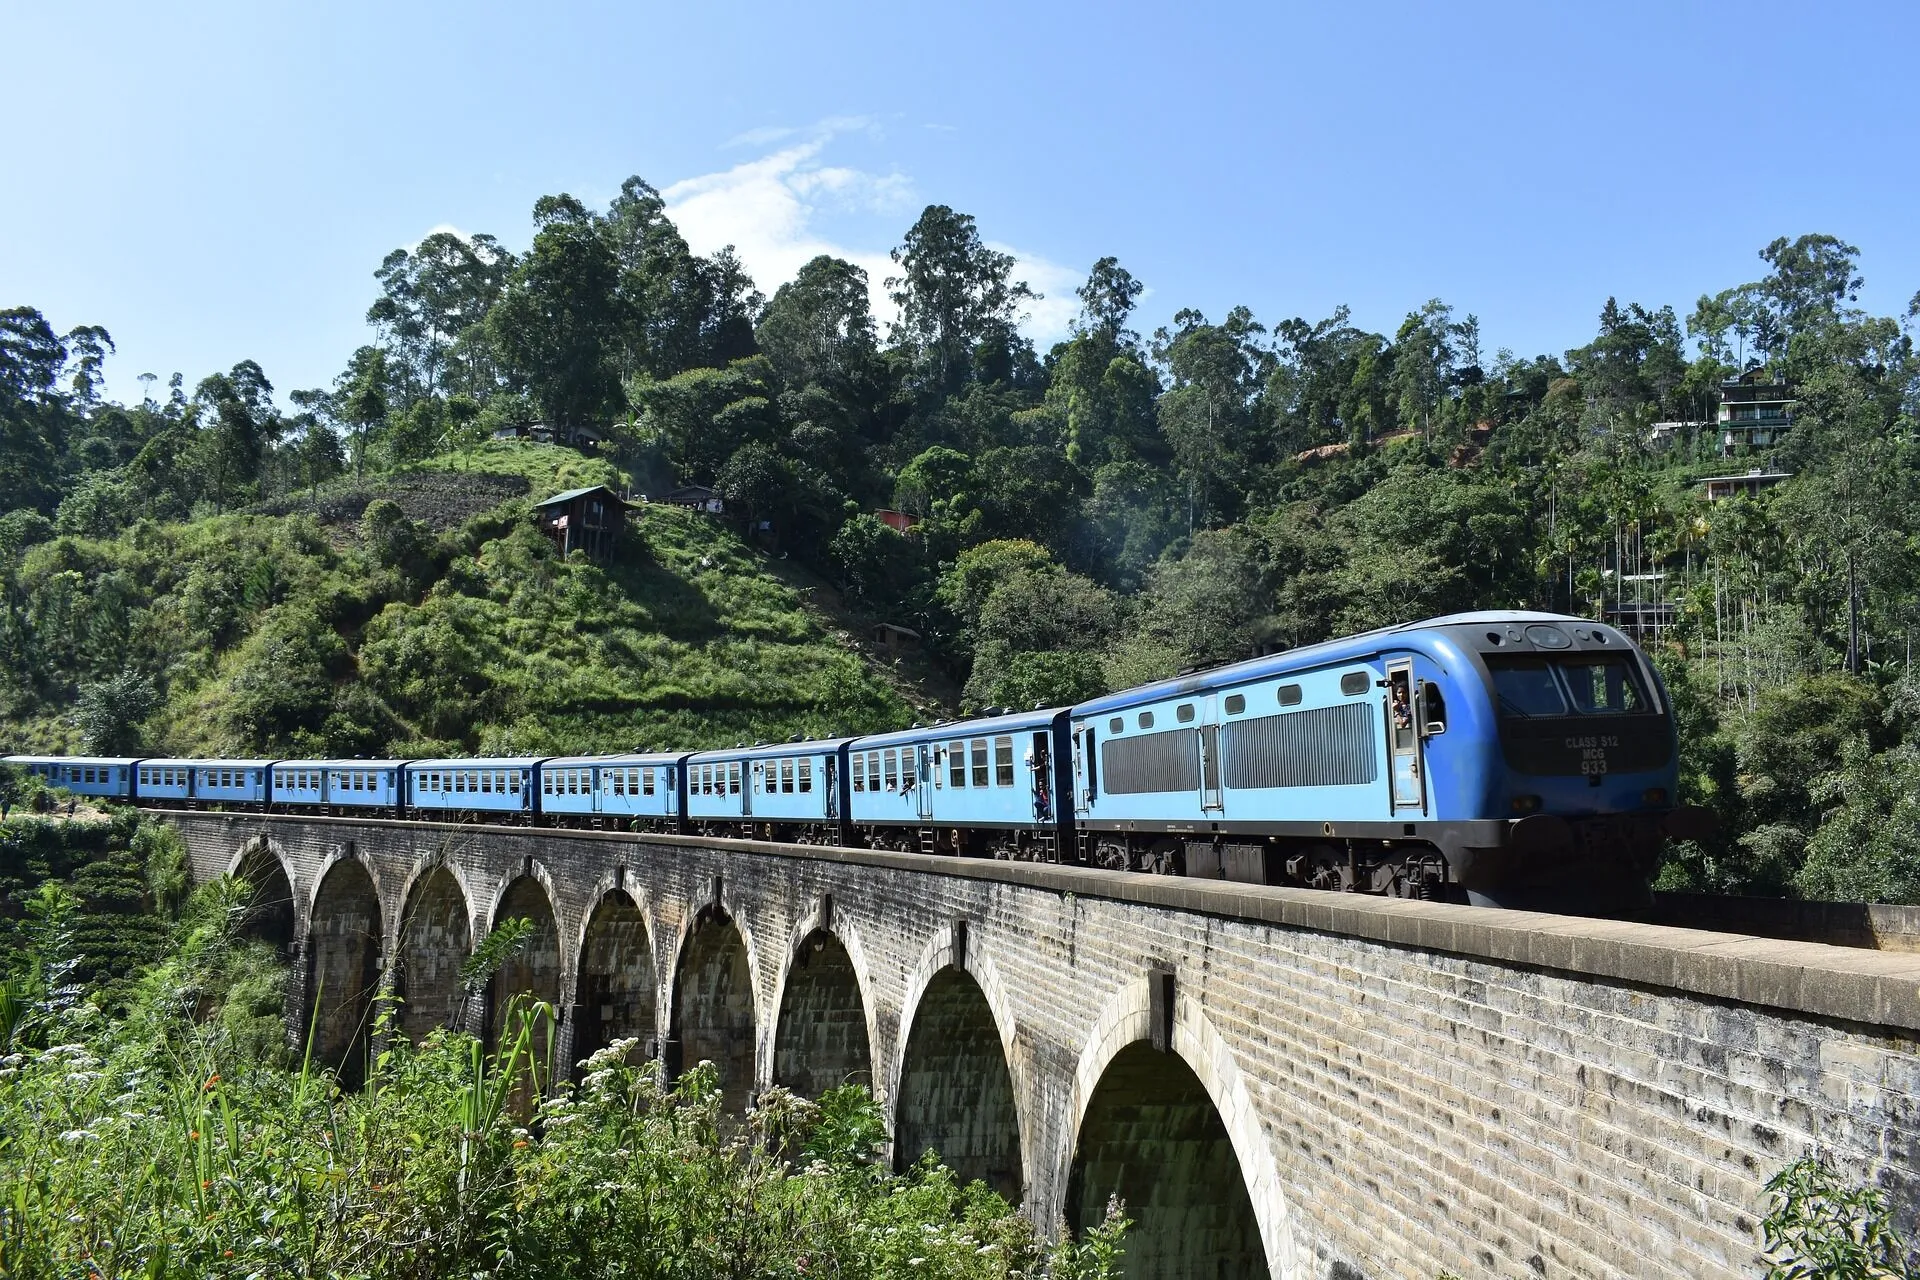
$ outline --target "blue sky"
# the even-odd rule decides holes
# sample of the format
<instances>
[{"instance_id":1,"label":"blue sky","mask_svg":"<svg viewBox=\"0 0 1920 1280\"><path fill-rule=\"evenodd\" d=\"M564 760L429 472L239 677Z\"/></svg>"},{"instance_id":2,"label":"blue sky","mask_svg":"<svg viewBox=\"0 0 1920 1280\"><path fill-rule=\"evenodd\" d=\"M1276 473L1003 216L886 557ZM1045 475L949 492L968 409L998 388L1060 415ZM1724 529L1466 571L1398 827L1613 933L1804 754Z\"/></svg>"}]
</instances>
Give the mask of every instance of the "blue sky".
<instances>
[{"instance_id":1,"label":"blue sky","mask_svg":"<svg viewBox=\"0 0 1920 1280\"><path fill-rule=\"evenodd\" d=\"M1789 5L773 4L28 4L0 0L0 82L8 85L8 162L0 184L0 306L36 305L60 328L99 322L119 341L109 390L136 399L140 372L198 377L253 357L281 391L327 383L361 341L381 256L444 225L525 246L533 200L563 190L600 205L634 172L667 190L696 249L735 242L767 293L812 251L840 252L876 269L926 202L969 211L1047 295L1029 325L1043 343L1062 331L1073 289L1095 257L1112 253L1149 285L1141 328L1192 305L1216 317L1240 302L1268 321L1351 305L1356 323L1391 332L1406 311L1435 295L1481 317L1487 350L1558 351L1587 340L1605 297L1677 306L1761 274L1755 251L1774 236L1825 230L1859 245L1873 309L1899 313L1920 285L1913 50L1920 47L1920 6Z\"/></svg>"}]
</instances>

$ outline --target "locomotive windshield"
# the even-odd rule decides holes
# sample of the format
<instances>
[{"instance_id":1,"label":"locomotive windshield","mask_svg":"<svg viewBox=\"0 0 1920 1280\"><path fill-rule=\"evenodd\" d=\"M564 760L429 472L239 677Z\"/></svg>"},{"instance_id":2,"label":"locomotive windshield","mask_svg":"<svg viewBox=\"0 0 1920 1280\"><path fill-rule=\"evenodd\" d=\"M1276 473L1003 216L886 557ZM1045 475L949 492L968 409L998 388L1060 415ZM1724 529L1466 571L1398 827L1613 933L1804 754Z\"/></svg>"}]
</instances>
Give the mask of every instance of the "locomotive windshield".
<instances>
[{"instance_id":1,"label":"locomotive windshield","mask_svg":"<svg viewBox=\"0 0 1920 1280\"><path fill-rule=\"evenodd\" d=\"M1506 717L1525 719L1573 715L1598 716L1647 712L1652 706L1627 654L1568 654L1555 657L1488 655L1486 661L1500 711Z\"/></svg>"}]
</instances>

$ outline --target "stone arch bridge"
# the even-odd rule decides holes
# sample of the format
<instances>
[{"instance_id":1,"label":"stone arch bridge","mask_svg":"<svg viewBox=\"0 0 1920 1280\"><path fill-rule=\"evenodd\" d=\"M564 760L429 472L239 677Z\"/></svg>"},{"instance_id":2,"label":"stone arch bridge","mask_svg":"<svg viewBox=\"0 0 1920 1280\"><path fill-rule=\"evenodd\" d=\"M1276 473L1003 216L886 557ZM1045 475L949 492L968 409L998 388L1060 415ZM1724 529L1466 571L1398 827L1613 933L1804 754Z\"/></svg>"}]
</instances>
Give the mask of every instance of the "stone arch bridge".
<instances>
[{"instance_id":1,"label":"stone arch bridge","mask_svg":"<svg viewBox=\"0 0 1920 1280\"><path fill-rule=\"evenodd\" d=\"M409 1035L457 1020L487 1034L500 1000L464 1006L456 972L478 937L510 916L533 921L533 941L495 980L495 992L531 990L559 1006L566 1062L629 1035L674 1066L711 1059L733 1104L776 1082L810 1094L845 1079L870 1084L889 1116L897 1160L934 1148L962 1175L987 1179L1046 1226L1084 1224L1118 1193L1136 1221L1125 1266L1130 1277L1565 1277L1753 1275L1768 1177L1817 1142L1853 1178L1880 1183L1913 1223L1920 1149L1920 957L1643 925L1042 866L696 838L185 812L167 816L185 836L197 878L240 872L261 889L255 922L293 957L290 1025L316 1017L320 1049L350 1077L363 1050L371 993L391 982Z\"/></svg>"}]
</instances>

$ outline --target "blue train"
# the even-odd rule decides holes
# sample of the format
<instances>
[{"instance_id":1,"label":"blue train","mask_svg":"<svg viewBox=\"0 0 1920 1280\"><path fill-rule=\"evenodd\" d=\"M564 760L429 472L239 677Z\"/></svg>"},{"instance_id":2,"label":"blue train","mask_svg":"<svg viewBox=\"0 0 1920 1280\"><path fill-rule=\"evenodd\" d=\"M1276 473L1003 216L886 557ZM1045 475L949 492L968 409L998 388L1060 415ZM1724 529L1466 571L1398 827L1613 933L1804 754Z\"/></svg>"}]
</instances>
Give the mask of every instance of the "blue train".
<instances>
[{"instance_id":1,"label":"blue train","mask_svg":"<svg viewBox=\"0 0 1920 1280\"><path fill-rule=\"evenodd\" d=\"M138 803L682 832L968 856L1070 862L1116 869L1490 904L1607 911L1641 902L1666 839L1699 836L1710 827L1705 811L1676 805L1677 743L1667 692L1646 656L1616 629L1586 619L1503 610L1452 615L1218 667L1063 708L1007 713L877 735L705 751L581 757L359 761L6 758L70 792Z\"/></svg>"}]
</instances>

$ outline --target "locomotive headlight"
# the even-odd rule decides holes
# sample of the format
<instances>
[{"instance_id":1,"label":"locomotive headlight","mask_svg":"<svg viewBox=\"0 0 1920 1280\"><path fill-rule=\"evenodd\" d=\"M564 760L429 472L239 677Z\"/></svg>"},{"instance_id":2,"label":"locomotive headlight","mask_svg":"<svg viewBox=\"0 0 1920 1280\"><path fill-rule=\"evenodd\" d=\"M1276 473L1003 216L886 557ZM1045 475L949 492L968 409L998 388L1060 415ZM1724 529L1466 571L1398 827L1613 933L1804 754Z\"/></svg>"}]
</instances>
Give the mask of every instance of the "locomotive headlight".
<instances>
[{"instance_id":1,"label":"locomotive headlight","mask_svg":"<svg viewBox=\"0 0 1920 1280\"><path fill-rule=\"evenodd\" d=\"M1643 805L1651 807L1664 806L1668 801L1668 794L1665 788L1659 787L1645 789L1642 794Z\"/></svg>"},{"instance_id":2,"label":"locomotive headlight","mask_svg":"<svg viewBox=\"0 0 1920 1280\"><path fill-rule=\"evenodd\" d=\"M1511 807L1514 812L1523 814L1537 811L1541 804L1541 798L1537 795L1519 795L1512 798Z\"/></svg>"}]
</instances>

